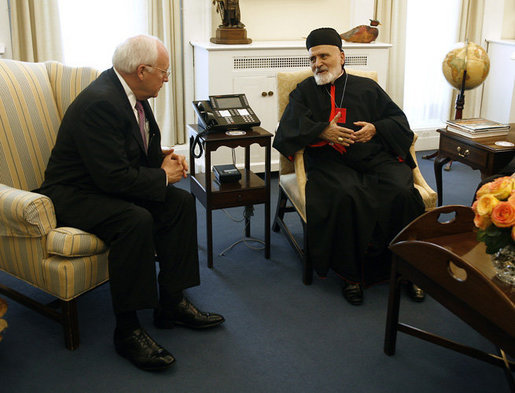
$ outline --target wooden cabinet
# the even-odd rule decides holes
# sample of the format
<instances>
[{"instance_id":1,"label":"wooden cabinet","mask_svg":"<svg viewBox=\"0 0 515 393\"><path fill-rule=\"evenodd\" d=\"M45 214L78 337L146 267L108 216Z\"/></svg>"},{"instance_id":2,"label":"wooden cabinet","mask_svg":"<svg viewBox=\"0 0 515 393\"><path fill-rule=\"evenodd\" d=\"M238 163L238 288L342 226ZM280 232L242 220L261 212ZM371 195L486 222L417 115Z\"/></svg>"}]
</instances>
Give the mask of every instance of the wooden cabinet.
<instances>
[{"instance_id":1,"label":"wooden cabinet","mask_svg":"<svg viewBox=\"0 0 515 393\"><path fill-rule=\"evenodd\" d=\"M278 121L276 85L276 73L300 70L309 67L309 60L304 41L263 41L245 45L222 45L205 42L192 42L194 50L195 100L207 99L209 95L244 93L253 109L261 121L261 126L271 132L275 131ZM379 84L385 89L390 44L377 43L365 44L356 44L344 43L343 48L346 55L346 67L350 68L377 71ZM251 164L253 172L264 172L265 158L262 149L251 146ZM213 153L213 164L232 163L232 150L227 148L221 148ZM279 153L273 149L271 163L273 172L279 168ZM239 167L243 166L244 158L243 151L236 150L236 160ZM197 165L203 165L200 161Z\"/></svg>"}]
</instances>

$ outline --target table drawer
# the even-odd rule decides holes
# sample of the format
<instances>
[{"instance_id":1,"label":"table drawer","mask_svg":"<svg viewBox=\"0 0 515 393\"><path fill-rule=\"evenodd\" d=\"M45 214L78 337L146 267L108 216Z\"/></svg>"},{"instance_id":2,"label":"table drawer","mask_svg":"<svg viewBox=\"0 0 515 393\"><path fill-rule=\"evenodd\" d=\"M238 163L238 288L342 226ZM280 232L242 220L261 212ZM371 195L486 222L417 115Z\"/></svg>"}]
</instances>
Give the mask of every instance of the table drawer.
<instances>
[{"instance_id":1,"label":"table drawer","mask_svg":"<svg viewBox=\"0 0 515 393\"><path fill-rule=\"evenodd\" d=\"M488 157L488 152L469 145L469 144L449 138L445 138L445 141L440 140L440 151L450 158L467 164L478 169L487 167Z\"/></svg>"}]
</instances>

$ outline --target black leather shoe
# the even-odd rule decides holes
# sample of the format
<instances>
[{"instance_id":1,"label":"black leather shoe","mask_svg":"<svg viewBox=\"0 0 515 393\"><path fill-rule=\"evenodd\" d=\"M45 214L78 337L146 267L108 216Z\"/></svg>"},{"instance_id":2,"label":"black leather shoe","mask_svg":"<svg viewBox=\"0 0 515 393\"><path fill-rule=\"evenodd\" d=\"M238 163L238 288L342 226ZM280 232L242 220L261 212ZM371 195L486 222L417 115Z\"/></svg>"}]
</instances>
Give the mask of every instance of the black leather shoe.
<instances>
[{"instance_id":1,"label":"black leather shoe","mask_svg":"<svg viewBox=\"0 0 515 393\"><path fill-rule=\"evenodd\" d=\"M158 344L141 328L137 328L127 335L122 335L119 331L115 329L114 336L114 345L118 354L126 358L139 368L148 371L156 371L165 369L171 366L175 359L169 352Z\"/></svg>"},{"instance_id":2,"label":"black leather shoe","mask_svg":"<svg viewBox=\"0 0 515 393\"><path fill-rule=\"evenodd\" d=\"M183 297L181 301L176 305L166 310L159 308L154 310L154 323L156 327L164 329L169 329L176 325L188 327L188 328L199 329L214 327L219 325L225 321L224 317L218 314L199 311L186 297Z\"/></svg>"},{"instance_id":3,"label":"black leather shoe","mask_svg":"<svg viewBox=\"0 0 515 393\"><path fill-rule=\"evenodd\" d=\"M422 302L425 298L425 294L423 290L411 282L408 282L407 287L408 294L411 299L416 302Z\"/></svg>"},{"instance_id":4,"label":"black leather shoe","mask_svg":"<svg viewBox=\"0 0 515 393\"><path fill-rule=\"evenodd\" d=\"M343 295L348 302L353 305L361 305L363 302L363 292L362 288L360 284L346 284L343 289Z\"/></svg>"}]
</instances>

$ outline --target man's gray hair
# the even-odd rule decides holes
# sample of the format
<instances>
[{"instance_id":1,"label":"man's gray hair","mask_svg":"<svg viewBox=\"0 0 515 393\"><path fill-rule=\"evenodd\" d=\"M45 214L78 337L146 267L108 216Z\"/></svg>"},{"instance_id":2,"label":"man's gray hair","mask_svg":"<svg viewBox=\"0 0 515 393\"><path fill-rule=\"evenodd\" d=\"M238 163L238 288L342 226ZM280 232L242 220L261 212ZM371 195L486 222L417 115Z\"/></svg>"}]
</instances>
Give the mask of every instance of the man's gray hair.
<instances>
[{"instance_id":1,"label":"man's gray hair","mask_svg":"<svg viewBox=\"0 0 515 393\"><path fill-rule=\"evenodd\" d=\"M147 35L138 35L127 39L117 46L112 57L112 62L117 71L128 73L132 73L136 71L138 66L142 64L150 65L154 65L158 57L158 45L163 43L156 37Z\"/></svg>"}]
</instances>

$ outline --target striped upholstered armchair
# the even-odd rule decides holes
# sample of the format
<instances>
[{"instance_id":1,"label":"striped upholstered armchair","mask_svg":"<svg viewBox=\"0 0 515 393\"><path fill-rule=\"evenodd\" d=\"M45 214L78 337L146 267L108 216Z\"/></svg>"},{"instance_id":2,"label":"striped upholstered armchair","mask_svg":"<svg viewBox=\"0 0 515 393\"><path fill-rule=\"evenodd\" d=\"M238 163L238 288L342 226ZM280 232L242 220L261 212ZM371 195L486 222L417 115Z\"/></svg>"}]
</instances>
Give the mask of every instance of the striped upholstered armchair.
<instances>
[{"instance_id":1,"label":"striped upholstered armchair","mask_svg":"<svg viewBox=\"0 0 515 393\"><path fill-rule=\"evenodd\" d=\"M95 236L74 228L56 227L56 218L50 198L30 191L41 185L49 156L55 142L59 126L64 113L79 92L98 76L98 72L90 68L71 68L55 62L41 63L29 63L10 60L0 60L0 270L37 288L55 297L61 305L61 311L34 301L25 295L2 284L2 273L0 277L0 292L60 322L64 326L65 344L68 349L76 349L79 343L76 297L108 281L107 256L108 250L103 242Z\"/></svg>"}]
</instances>

